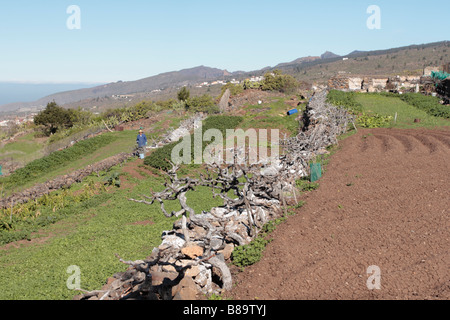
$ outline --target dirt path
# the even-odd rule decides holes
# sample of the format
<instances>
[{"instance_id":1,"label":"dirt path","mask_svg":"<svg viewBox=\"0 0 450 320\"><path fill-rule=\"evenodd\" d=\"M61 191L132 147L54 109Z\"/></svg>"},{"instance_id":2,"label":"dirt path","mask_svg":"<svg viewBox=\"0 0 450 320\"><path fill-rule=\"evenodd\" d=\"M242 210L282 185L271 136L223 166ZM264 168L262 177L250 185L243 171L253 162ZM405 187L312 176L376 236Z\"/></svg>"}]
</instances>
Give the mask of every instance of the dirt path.
<instances>
[{"instance_id":1,"label":"dirt path","mask_svg":"<svg viewBox=\"0 0 450 320\"><path fill-rule=\"evenodd\" d=\"M284 300L313 299L450 299L450 227L449 219L450 197L450 130L422 130L372 129L363 130L341 142L341 148L331 159L319 189L302 197L308 202L273 233L274 240L267 246L262 261L234 276L237 283L230 295L234 299L280 299ZM381 290L368 290L367 267L377 265L381 272Z\"/></svg>"}]
</instances>

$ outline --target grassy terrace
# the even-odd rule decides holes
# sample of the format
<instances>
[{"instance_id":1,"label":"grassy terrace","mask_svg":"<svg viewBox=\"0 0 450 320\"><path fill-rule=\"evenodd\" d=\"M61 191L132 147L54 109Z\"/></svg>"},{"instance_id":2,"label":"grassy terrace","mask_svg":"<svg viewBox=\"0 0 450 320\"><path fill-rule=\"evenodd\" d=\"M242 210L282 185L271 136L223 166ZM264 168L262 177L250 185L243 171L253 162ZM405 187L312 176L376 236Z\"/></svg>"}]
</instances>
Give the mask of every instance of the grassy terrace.
<instances>
[{"instance_id":1,"label":"grassy terrace","mask_svg":"<svg viewBox=\"0 0 450 320\"><path fill-rule=\"evenodd\" d=\"M163 178L156 177L144 169L138 171L142 178L135 178L123 172L121 167L115 167L108 174L115 172L121 173L121 181L127 180L123 188L109 187L106 192L102 192L82 202L70 204L57 212L66 216L57 222L46 227L31 235L28 240L17 242L0 248L0 284L1 288L0 299L71 299L76 293L65 286L69 275L65 272L70 265L78 265L81 270L81 288L91 290L100 288L108 277L117 272L126 270L126 266L118 262L114 255L116 253L127 259L141 259L149 256L153 248L159 244L162 230L170 230L175 219L168 219L161 213L158 205L148 206L128 201L129 197L139 198L141 194L148 194L150 189L157 191L162 187ZM220 204L220 200L209 197L210 189L189 195L189 204L198 212L209 209ZM179 203L174 201L166 205L168 210L178 210ZM102 178L91 176L88 180L102 183ZM42 213L51 215L52 208L45 208ZM80 184L74 187L75 191L84 187Z\"/></svg>"},{"instance_id":2,"label":"grassy terrace","mask_svg":"<svg viewBox=\"0 0 450 320\"><path fill-rule=\"evenodd\" d=\"M399 128L413 128L424 127L429 128L443 126L450 126L450 120L432 116L423 111L408 104L400 99L401 98L384 96L377 94L357 94L355 100L362 105L362 107L365 112L376 113L383 116L390 116L394 117L397 112L397 121L395 124L393 119L389 125L389 126ZM420 123L414 123L414 119L421 119Z\"/></svg>"},{"instance_id":3,"label":"grassy terrace","mask_svg":"<svg viewBox=\"0 0 450 320\"><path fill-rule=\"evenodd\" d=\"M135 130L127 130L119 132L105 132L101 137L107 137L107 141L96 148L87 153L80 153L66 161L62 162L53 168L45 168L40 173L35 170L31 170L33 175L32 179L19 179L13 183L8 183L12 178L4 177L0 178L0 186L3 185L3 195L7 196L12 193L28 188L36 184L45 182L54 178L83 168L91 164L95 163L122 152L131 152L135 145L135 140L137 134ZM2 149L0 153L0 160L7 157L11 157L16 161L22 161L29 164L34 160L39 161L43 155L45 144L40 141L43 139L37 139L33 137L33 132L18 139L14 142L6 145ZM159 122L153 125L148 134L148 138L156 138L167 130L163 126L165 123L173 127L179 126L180 121L185 118L182 116L175 117L171 114L164 114Z\"/></svg>"}]
</instances>

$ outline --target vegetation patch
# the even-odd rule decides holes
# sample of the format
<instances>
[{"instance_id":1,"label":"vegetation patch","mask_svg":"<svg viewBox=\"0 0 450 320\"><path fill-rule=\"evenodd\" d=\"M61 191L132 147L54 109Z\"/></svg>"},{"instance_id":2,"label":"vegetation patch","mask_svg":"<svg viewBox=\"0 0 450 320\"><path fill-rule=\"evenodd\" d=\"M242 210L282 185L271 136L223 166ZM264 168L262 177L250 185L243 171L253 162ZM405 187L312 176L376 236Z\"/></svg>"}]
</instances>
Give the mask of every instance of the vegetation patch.
<instances>
[{"instance_id":1,"label":"vegetation patch","mask_svg":"<svg viewBox=\"0 0 450 320\"><path fill-rule=\"evenodd\" d=\"M5 189L10 189L22 186L29 182L34 180L49 172L78 159L88 156L98 149L111 143L116 140L116 137L109 135L102 135L76 143L74 146L63 150L54 152L47 156L33 161L29 163L24 167L17 170L9 176L0 179L3 184Z\"/></svg>"},{"instance_id":2,"label":"vegetation patch","mask_svg":"<svg viewBox=\"0 0 450 320\"><path fill-rule=\"evenodd\" d=\"M436 117L440 117L450 119L450 106L441 105L439 102L440 99L437 97L429 96L425 96L419 93L407 93L399 96L400 99L420 110L425 111L429 115Z\"/></svg>"},{"instance_id":3,"label":"vegetation patch","mask_svg":"<svg viewBox=\"0 0 450 320\"><path fill-rule=\"evenodd\" d=\"M359 127L366 128L391 127L407 128L422 127L432 127L449 125L448 119L450 112L450 108L439 104L439 99L431 96L424 96L418 93L409 93L401 95L390 93L363 93L347 92L336 90L331 90L326 98L329 103L347 108L352 114L356 115L356 121ZM420 123L414 123L414 119L421 119Z\"/></svg>"},{"instance_id":4,"label":"vegetation patch","mask_svg":"<svg viewBox=\"0 0 450 320\"><path fill-rule=\"evenodd\" d=\"M253 241L246 245L236 247L232 254L232 260L233 264L239 267L244 267L252 265L261 260L263 252L265 248L273 239L266 237L275 230L277 225L281 224L282 222L286 220L286 217L283 217L269 222L263 227L262 231Z\"/></svg>"},{"instance_id":5,"label":"vegetation patch","mask_svg":"<svg viewBox=\"0 0 450 320\"><path fill-rule=\"evenodd\" d=\"M209 117L202 123L202 136L207 130L212 129L217 129L221 132L223 137L226 137L226 129L235 129L244 118L237 116L228 116L218 115ZM169 161L171 159L172 149L180 142L173 142L162 147L152 152L149 156L145 158L144 163L149 166L154 168L159 169L166 171L173 167L172 166ZM202 151L210 144L214 142L202 141ZM194 135L190 135L191 142L191 147L194 146ZM194 159L194 148L192 147L191 150L191 159ZM180 154L181 157L184 154Z\"/></svg>"}]
</instances>

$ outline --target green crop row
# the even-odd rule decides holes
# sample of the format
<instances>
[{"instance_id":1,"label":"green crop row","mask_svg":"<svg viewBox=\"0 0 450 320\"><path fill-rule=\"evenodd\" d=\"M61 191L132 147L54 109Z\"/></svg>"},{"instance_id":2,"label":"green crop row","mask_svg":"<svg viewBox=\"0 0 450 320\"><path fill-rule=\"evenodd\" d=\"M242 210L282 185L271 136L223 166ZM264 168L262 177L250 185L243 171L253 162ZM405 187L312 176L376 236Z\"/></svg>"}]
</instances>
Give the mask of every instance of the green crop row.
<instances>
[{"instance_id":1,"label":"green crop row","mask_svg":"<svg viewBox=\"0 0 450 320\"><path fill-rule=\"evenodd\" d=\"M97 186L91 182L84 185L82 192L75 192L71 190L60 190L23 204L18 204L11 208L0 209L0 245L6 244L11 242L29 238L32 233L47 225L52 224L62 219L67 216L66 210L73 205L89 201L96 193L101 193L107 190L103 185Z\"/></svg>"},{"instance_id":2,"label":"green crop row","mask_svg":"<svg viewBox=\"0 0 450 320\"><path fill-rule=\"evenodd\" d=\"M117 138L110 135L101 135L87 140L81 141L66 149L54 152L47 156L33 161L29 163L24 167L17 170L14 173L7 177L0 179L0 182L3 182L5 190L21 186L51 171L71 162L82 158L89 155L100 148L112 143Z\"/></svg>"},{"instance_id":3,"label":"green crop row","mask_svg":"<svg viewBox=\"0 0 450 320\"><path fill-rule=\"evenodd\" d=\"M408 93L397 96L405 102L419 109L424 111L428 114L436 117L440 117L448 119L450 118L450 106L440 105L438 97L429 96L425 96L419 93Z\"/></svg>"}]
</instances>

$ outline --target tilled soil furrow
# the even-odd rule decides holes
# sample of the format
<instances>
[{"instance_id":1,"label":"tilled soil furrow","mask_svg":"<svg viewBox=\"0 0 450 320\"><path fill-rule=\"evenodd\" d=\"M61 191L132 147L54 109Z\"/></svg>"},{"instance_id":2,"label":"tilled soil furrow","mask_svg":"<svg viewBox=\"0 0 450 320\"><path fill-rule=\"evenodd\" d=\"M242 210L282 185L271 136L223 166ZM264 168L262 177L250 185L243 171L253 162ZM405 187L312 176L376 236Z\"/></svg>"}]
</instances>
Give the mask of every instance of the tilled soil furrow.
<instances>
[{"instance_id":1,"label":"tilled soil furrow","mask_svg":"<svg viewBox=\"0 0 450 320\"><path fill-rule=\"evenodd\" d=\"M450 187L450 174L448 158L450 151L440 130L366 129L340 142L340 149L331 158L318 189L301 197L307 203L271 234L273 240L265 249L262 260L235 275L236 284L229 296L237 300L268 299L296 300L307 299L450 299L450 277L448 270L450 255L448 248L450 233L448 218L450 205L448 194ZM370 286L370 270L379 270L381 285L379 289Z\"/></svg>"}]
</instances>

